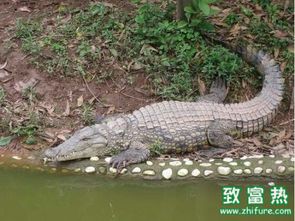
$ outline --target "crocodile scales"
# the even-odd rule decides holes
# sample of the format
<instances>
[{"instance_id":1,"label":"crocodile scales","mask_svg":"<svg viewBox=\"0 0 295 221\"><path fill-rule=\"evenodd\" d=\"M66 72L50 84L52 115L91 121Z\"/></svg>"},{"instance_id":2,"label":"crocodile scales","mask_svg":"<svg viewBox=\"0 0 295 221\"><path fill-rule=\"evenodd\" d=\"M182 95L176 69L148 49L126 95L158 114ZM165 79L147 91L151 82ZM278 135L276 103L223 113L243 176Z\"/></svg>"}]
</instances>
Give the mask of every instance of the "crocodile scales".
<instances>
[{"instance_id":1,"label":"crocodile scales","mask_svg":"<svg viewBox=\"0 0 295 221\"><path fill-rule=\"evenodd\" d=\"M76 132L72 137L56 147L45 150L45 159L53 161L64 161L82 158L88 158L92 156L112 155L115 151L121 152L113 157L110 163L113 167L121 168L127 165L141 162L149 158L150 154L150 150L154 143L159 143L166 151L173 151L180 148L183 152L192 150L197 146L207 144L218 147L225 148L232 146L235 137L240 136L250 136L252 133L257 132L272 121L277 111L283 96L284 81L278 64L267 54L262 51L257 51L251 47L242 48L237 46L233 50L239 53L244 60L256 67L259 72L264 75L263 87L260 93L256 97L249 101L240 103L224 104L220 103L223 99L218 97L222 92L215 91L210 95L206 96L195 102L166 101L149 105L141 108L130 114L108 117L103 120L99 123L92 126L86 127Z\"/></svg>"}]
</instances>

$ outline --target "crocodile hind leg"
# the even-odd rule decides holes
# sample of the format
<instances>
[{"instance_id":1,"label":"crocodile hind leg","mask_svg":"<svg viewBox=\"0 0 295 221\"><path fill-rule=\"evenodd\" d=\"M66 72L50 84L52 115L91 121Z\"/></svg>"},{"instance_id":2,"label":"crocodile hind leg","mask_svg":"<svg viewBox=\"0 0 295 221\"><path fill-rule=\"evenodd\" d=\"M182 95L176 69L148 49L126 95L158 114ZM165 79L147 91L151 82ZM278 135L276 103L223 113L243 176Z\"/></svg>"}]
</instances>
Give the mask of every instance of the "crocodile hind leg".
<instances>
[{"instance_id":1,"label":"crocodile hind leg","mask_svg":"<svg viewBox=\"0 0 295 221\"><path fill-rule=\"evenodd\" d=\"M212 84L210 88L209 94L202 96L196 100L198 101L196 102L201 101L205 101L218 103L222 103L225 99L227 95L228 92L225 81L219 77L217 77L215 81Z\"/></svg>"},{"instance_id":2,"label":"crocodile hind leg","mask_svg":"<svg viewBox=\"0 0 295 221\"><path fill-rule=\"evenodd\" d=\"M131 164L139 163L144 161L147 160L150 154L150 150L147 147L147 146L140 142L133 142L129 145L131 146L126 150L122 152L117 155L113 156L110 162L110 165L115 168L119 169L119 170Z\"/></svg>"},{"instance_id":3,"label":"crocodile hind leg","mask_svg":"<svg viewBox=\"0 0 295 221\"><path fill-rule=\"evenodd\" d=\"M229 136L227 133L227 131L229 131L231 125L228 125L228 124L224 122L216 121L217 122L213 122L208 128L207 133L207 137L209 144L216 147L225 148L227 149L233 146L234 142L234 141L233 137Z\"/></svg>"}]
</instances>

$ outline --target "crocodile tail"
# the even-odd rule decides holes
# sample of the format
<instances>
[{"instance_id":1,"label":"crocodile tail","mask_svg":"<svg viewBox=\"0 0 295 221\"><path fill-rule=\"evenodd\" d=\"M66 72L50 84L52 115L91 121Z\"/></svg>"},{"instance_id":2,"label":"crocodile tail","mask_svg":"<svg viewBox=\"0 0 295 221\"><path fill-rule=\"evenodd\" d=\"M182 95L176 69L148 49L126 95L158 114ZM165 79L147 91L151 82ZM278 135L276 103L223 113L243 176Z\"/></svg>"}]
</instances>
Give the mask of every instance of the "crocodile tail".
<instances>
[{"instance_id":1,"label":"crocodile tail","mask_svg":"<svg viewBox=\"0 0 295 221\"><path fill-rule=\"evenodd\" d=\"M257 50L250 46L244 47L240 45L235 45L228 43L222 39L213 37L209 34L203 33L201 34L208 40L220 44L241 56L243 60L252 65L264 76L263 86L261 92L254 98L248 101L240 103L226 105L229 109L228 111L236 118L237 124L237 128L241 129L243 133L251 134L260 130L266 125L270 123L273 119L276 113L283 98L284 88L284 80L279 66L274 59L271 58L271 56L261 50Z\"/></svg>"}]
</instances>

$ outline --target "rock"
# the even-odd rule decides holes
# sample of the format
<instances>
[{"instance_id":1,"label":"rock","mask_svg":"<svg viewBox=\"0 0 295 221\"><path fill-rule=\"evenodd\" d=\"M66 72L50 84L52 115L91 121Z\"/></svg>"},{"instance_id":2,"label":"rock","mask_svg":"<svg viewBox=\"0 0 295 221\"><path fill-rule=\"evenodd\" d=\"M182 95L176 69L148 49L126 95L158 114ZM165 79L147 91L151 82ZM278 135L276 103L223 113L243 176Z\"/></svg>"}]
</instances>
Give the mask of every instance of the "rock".
<instances>
[{"instance_id":1,"label":"rock","mask_svg":"<svg viewBox=\"0 0 295 221\"><path fill-rule=\"evenodd\" d=\"M155 175L155 171L151 170L145 170L143 173L143 175L154 176Z\"/></svg>"},{"instance_id":2,"label":"rock","mask_svg":"<svg viewBox=\"0 0 295 221\"><path fill-rule=\"evenodd\" d=\"M275 183L273 182L268 182L268 185L271 186L275 186Z\"/></svg>"},{"instance_id":3,"label":"rock","mask_svg":"<svg viewBox=\"0 0 295 221\"><path fill-rule=\"evenodd\" d=\"M193 161L189 160L187 160L187 162L186 160L184 164L187 165L193 165Z\"/></svg>"},{"instance_id":4,"label":"rock","mask_svg":"<svg viewBox=\"0 0 295 221\"><path fill-rule=\"evenodd\" d=\"M233 166L237 166L239 164L236 162L230 162L229 165Z\"/></svg>"},{"instance_id":5,"label":"rock","mask_svg":"<svg viewBox=\"0 0 295 221\"><path fill-rule=\"evenodd\" d=\"M216 162L215 165L220 166L224 164L220 162Z\"/></svg>"},{"instance_id":6,"label":"rock","mask_svg":"<svg viewBox=\"0 0 295 221\"><path fill-rule=\"evenodd\" d=\"M286 171L286 167L281 165L279 167L278 165L277 171L280 173L284 173Z\"/></svg>"},{"instance_id":7,"label":"rock","mask_svg":"<svg viewBox=\"0 0 295 221\"><path fill-rule=\"evenodd\" d=\"M18 156L12 156L12 159L19 160L23 159L22 158Z\"/></svg>"},{"instance_id":8,"label":"rock","mask_svg":"<svg viewBox=\"0 0 295 221\"><path fill-rule=\"evenodd\" d=\"M208 176L214 173L213 172L212 170L205 170L204 173L205 176Z\"/></svg>"},{"instance_id":9,"label":"rock","mask_svg":"<svg viewBox=\"0 0 295 221\"><path fill-rule=\"evenodd\" d=\"M81 168L78 168L74 169L74 172L80 172L81 170ZM56 168L51 168L54 169L55 169L56 172ZM86 171L85 170L85 172L86 172Z\"/></svg>"},{"instance_id":10,"label":"rock","mask_svg":"<svg viewBox=\"0 0 295 221\"><path fill-rule=\"evenodd\" d=\"M284 161L280 160L277 160L276 159L275 164L280 164Z\"/></svg>"},{"instance_id":11,"label":"rock","mask_svg":"<svg viewBox=\"0 0 295 221\"><path fill-rule=\"evenodd\" d=\"M137 167L133 168L132 172L133 174L140 173L141 172L141 168Z\"/></svg>"},{"instance_id":12,"label":"rock","mask_svg":"<svg viewBox=\"0 0 295 221\"><path fill-rule=\"evenodd\" d=\"M244 164L245 166L250 167L251 166L251 162L249 161L245 161Z\"/></svg>"},{"instance_id":13,"label":"rock","mask_svg":"<svg viewBox=\"0 0 295 221\"><path fill-rule=\"evenodd\" d=\"M269 155L270 158L275 158L275 155Z\"/></svg>"},{"instance_id":14,"label":"rock","mask_svg":"<svg viewBox=\"0 0 295 221\"><path fill-rule=\"evenodd\" d=\"M231 158L227 157L222 160L225 162L232 162L234 160Z\"/></svg>"},{"instance_id":15,"label":"rock","mask_svg":"<svg viewBox=\"0 0 295 221\"><path fill-rule=\"evenodd\" d=\"M244 169L244 173L247 174L251 174L252 173L250 169Z\"/></svg>"},{"instance_id":16,"label":"rock","mask_svg":"<svg viewBox=\"0 0 295 221\"><path fill-rule=\"evenodd\" d=\"M273 170L270 168L268 168L264 171L268 174L272 173Z\"/></svg>"},{"instance_id":17,"label":"rock","mask_svg":"<svg viewBox=\"0 0 295 221\"><path fill-rule=\"evenodd\" d=\"M109 164L111 160L111 157L106 157L105 160L105 162Z\"/></svg>"},{"instance_id":18,"label":"rock","mask_svg":"<svg viewBox=\"0 0 295 221\"><path fill-rule=\"evenodd\" d=\"M110 167L109 170L111 173L117 173L117 169L112 167Z\"/></svg>"},{"instance_id":19,"label":"rock","mask_svg":"<svg viewBox=\"0 0 295 221\"><path fill-rule=\"evenodd\" d=\"M238 174L239 175L243 173L243 170L241 169L237 169L233 171L235 173L233 174Z\"/></svg>"},{"instance_id":20,"label":"rock","mask_svg":"<svg viewBox=\"0 0 295 221\"><path fill-rule=\"evenodd\" d=\"M167 164L165 162L161 162L160 161L159 166L163 167Z\"/></svg>"},{"instance_id":21,"label":"rock","mask_svg":"<svg viewBox=\"0 0 295 221\"><path fill-rule=\"evenodd\" d=\"M213 165L210 163L200 163L200 166L204 167L208 167Z\"/></svg>"},{"instance_id":22,"label":"rock","mask_svg":"<svg viewBox=\"0 0 295 221\"><path fill-rule=\"evenodd\" d=\"M239 159L244 160L248 159L248 157L246 156L244 156Z\"/></svg>"},{"instance_id":23,"label":"rock","mask_svg":"<svg viewBox=\"0 0 295 221\"><path fill-rule=\"evenodd\" d=\"M209 162L214 162L215 161L212 157L211 159L210 157Z\"/></svg>"},{"instance_id":24,"label":"rock","mask_svg":"<svg viewBox=\"0 0 295 221\"><path fill-rule=\"evenodd\" d=\"M172 175L172 169L170 168L166 168L168 169L164 169L162 172L162 176L166 179L171 179Z\"/></svg>"},{"instance_id":25,"label":"rock","mask_svg":"<svg viewBox=\"0 0 295 221\"><path fill-rule=\"evenodd\" d=\"M89 166L85 168L85 172L88 173L94 173L96 171L95 167L91 166Z\"/></svg>"},{"instance_id":26,"label":"rock","mask_svg":"<svg viewBox=\"0 0 295 221\"><path fill-rule=\"evenodd\" d=\"M229 167L220 166L217 168L217 172L222 175L229 175L231 172L231 168Z\"/></svg>"},{"instance_id":27,"label":"rock","mask_svg":"<svg viewBox=\"0 0 295 221\"><path fill-rule=\"evenodd\" d=\"M259 165L260 163L260 165L264 163L264 161L263 160L259 160L258 163Z\"/></svg>"},{"instance_id":28,"label":"rock","mask_svg":"<svg viewBox=\"0 0 295 221\"><path fill-rule=\"evenodd\" d=\"M253 174L258 174L262 173L263 169L264 168L259 167L255 167L257 168L254 168L253 172L255 173Z\"/></svg>"},{"instance_id":29,"label":"rock","mask_svg":"<svg viewBox=\"0 0 295 221\"><path fill-rule=\"evenodd\" d=\"M90 161L98 161L100 159L96 156L94 156L90 158Z\"/></svg>"},{"instance_id":30,"label":"rock","mask_svg":"<svg viewBox=\"0 0 295 221\"><path fill-rule=\"evenodd\" d=\"M192 176L196 177L200 175L200 170L198 169L194 169L191 173Z\"/></svg>"},{"instance_id":31,"label":"rock","mask_svg":"<svg viewBox=\"0 0 295 221\"><path fill-rule=\"evenodd\" d=\"M188 170L184 168L183 168L179 170L178 170L177 174L182 177L186 176L188 174Z\"/></svg>"},{"instance_id":32,"label":"rock","mask_svg":"<svg viewBox=\"0 0 295 221\"><path fill-rule=\"evenodd\" d=\"M250 159L259 159L265 157L261 154L259 155L254 155L247 157Z\"/></svg>"},{"instance_id":33,"label":"rock","mask_svg":"<svg viewBox=\"0 0 295 221\"><path fill-rule=\"evenodd\" d=\"M99 167L98 170L99 173L102 174L106 174L107 171L105 167Z\"/></svg>"},{"instance_id":34,"label":"rock","mask_svg":"<svg viewBox=\"0 0 295 221\"><path fill-rule=\"evenodd\" d=\"M168 163L172 166L180 166L183 164L179 161L172 161Z\"/></svg>"},{"instance_id":35,"label":"rock","mask_svg":"<svg viewBox=\"0 0 295 221\"><path fill-rule=\"evenodd\" d=\"M148 166L152 166L153 164L154 163L150 161L146 161L146 163Z\"/></svg>"},{"instance_id":36,"label":"rock","mask_svg":"<svg viewBox=\"0 0 295 221\"><path fill-rule=\"evenodd\" d=\"M127 172L128 170L125 168L123 168L120 172L120 174L123 174Z\"/></svg>"}]
</instances>

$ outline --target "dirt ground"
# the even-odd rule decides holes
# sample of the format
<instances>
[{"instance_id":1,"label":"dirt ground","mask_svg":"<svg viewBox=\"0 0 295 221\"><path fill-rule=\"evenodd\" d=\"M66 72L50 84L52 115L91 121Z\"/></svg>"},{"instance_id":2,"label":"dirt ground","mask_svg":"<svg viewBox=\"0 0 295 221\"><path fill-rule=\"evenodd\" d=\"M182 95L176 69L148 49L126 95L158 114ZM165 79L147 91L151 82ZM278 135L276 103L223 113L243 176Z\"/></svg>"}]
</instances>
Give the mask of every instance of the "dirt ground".
<instances>
[{"instance_id":1,"label":"dirt ground","mask_svg":"<svg viewBox=\"0 0 295 221\"><path fill-rule=\"evenodd\" d=\"M21 52L20 48L20 44L16 42L9 50L4 50L4 46L12 37L11 31L15 25L18 18L27 18L39 13L50 12L56 11L60 4L69 4L72 6L82 7L92 1L86 0L49 0L6 0L1 0L0 5L0 67L7 61L5 68L7 74L0 79L0 84L6 92L6 100L13 108L15 121L24 121L28 119L21 112L39 112L42 117L44 128L38 135L36 144L32 145L25 144L22 137L15 138L6 148L0 148L12 151L28 151L53 146L63 141L69 135L79 128L84 127L79 116L81 110L79 106L81 102L86 102L95 103L95 113L98 118L105 115L117 113L126 113L158 100L158 98L153 96L150 90L149 81L145 74L140 72L133 72L133 84L126 84L126 75L123 69L112 62L105 64L116 71L116 78L105 81L101 83L88 83L81 77L65 77L53 75L48 75L32 65L29 61L29 56ZM289 153L293 154L294 143L293 128L294 119L293 108L279 113L274 124L274 127L268 128L263 132L251 138L238 140L240 146L228 152L226 155L231 156L235 156L251 152L255 153L259 152L276 153L284 154ZM20 92L19 87L33 80L35 87L37 100L32 107L27 105L27 103ZM134 6L126 1L118 0L110 0L109 3L116 5L116 7L126 10L132 9ZM0 132L0 136L9 135L4 132ZM0 117L3 117L3 111L0 110Z\"/></svg>"}]
</instances>

